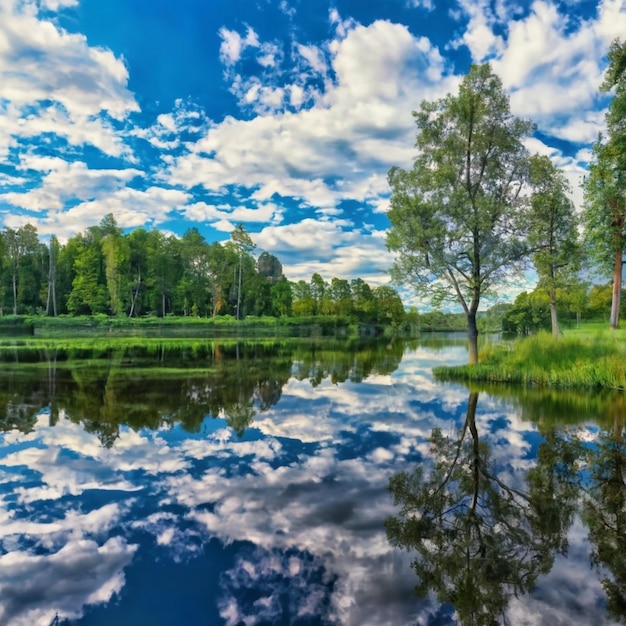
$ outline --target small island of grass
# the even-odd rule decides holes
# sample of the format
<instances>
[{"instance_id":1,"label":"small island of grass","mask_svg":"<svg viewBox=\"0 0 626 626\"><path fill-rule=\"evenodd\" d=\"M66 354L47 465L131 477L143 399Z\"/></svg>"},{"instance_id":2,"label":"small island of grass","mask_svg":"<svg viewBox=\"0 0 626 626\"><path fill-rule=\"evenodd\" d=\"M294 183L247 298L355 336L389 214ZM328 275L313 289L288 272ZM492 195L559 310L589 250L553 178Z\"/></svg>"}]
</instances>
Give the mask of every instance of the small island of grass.
<instances>
[{"instance_id":1,"label":"small island of grass","mask_svg":"<svg viewBox=\"0 0 626 626\"><path fill-rule=\"evenodd\" d=\"M565 336L556 338L546 332L509 342L505 342L482 349L479 364L435 368L433 372L437 379L447 381L521 384L521 385L565 388L608 389L626 389L626 336L623 331L598 332L588 331L572 331Z\"/></svg>"}]
</instances>

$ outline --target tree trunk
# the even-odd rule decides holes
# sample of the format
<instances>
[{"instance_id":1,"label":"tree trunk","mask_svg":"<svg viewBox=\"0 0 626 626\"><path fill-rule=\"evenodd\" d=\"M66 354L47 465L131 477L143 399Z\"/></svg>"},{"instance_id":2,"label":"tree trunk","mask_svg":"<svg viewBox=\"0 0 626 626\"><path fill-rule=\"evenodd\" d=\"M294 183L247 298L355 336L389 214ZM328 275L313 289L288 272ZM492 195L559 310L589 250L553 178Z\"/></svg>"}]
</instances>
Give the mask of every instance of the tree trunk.
<instances>
[{"instance_id":1,"label":"tree trunk","mask_svg":"<svg viewBox=\"0 0 626 626\"><path fill-rule=\"evenodd\" d=\"M557 311L556 292L556 288L551 287L549 291L549 306L550 310L551 322L552 335L557 339L559 335L558 316Z\"/></svg>"},{"instance_id":2,"label":"tree trunk","mask_svg":"<svg viewBox=\"0 0 626 626\"><path fill-rule=\"evenodd\" d=\"M132 318L134 314L136 302L141 285L141 271L139 267L138 269L137 278L137 282L134 289L131 289L131 304L130 311L128 315L129 318Z\"/></svg>"},{"instance_id":3,"label":"tree trunk","mask_svg":"<svg viewBox=\"0 0 626 626\"><path fill-rule=\"evenodd\" d=\"M238 282L237 300L236 319L239 320L240 318L241 290L242 276L242 257L240 253L239 265L239 269Z\"/></svg>"},{"instance_id":4,"label":"tree trunk","mask_svg":"<svg viewBox=\"0 0 626 626\"><path fill-rule=\"evenodd\" d=\"M57 317L56 285L56 260L54 255L55 249L55 244L54 239L50 241L49 254L49 265L48 284L46 308L46 316L51 314L55 317Z\"/></svg>"},{"instance_id":5,"label":"tree trunk","mask_svg":"<svg viewBox=\"0 0 626 626\"><path fill-rule=\"evenodd\" d=\"M12 280L13 294L13 314L17 316L17 269L14 268Z\"/></svg>"},{"instance_id":6,"label":"tree trunk","mask_svg":"<svg viewBox=\"0 0 626 626\"><path fill-rule=\"evenodd\" d=\"M610 325L611 329L617 329L619 325L620 300L621 296L622 274L623 258L623 253L621 248L615 252L615 258L613 276L612 307L611 308Z\"/></svg>"},{"instance_id":7,"label":"tree trunk","mask_svg":"<svg viewBox=\"0 0 626 626\"><path fill-rule=\"evenodd\" d=\"M470 310L467 314L468 341L469 359L469 364L474 364L478 363L478 330L476 320L476 312Z\"/></svg>"}]
</instances>

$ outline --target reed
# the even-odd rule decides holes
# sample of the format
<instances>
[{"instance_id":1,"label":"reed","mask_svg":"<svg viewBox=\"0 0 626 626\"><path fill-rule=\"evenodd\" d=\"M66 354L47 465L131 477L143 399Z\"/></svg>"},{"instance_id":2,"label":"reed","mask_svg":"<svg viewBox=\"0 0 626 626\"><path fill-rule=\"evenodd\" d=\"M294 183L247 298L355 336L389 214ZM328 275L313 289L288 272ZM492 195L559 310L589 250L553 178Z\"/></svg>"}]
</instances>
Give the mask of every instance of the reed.
<instances>
[{"instance_id":1,"label":"reed","mask_svg":"<svg viewBox=\"0 0 626 626\"><path fill-rule=\"evenodd\" d=\"M540 333L528 338L488 347L483 350L479 364L473 365L434 368L434 374L438 379L443 380L507 383L565 388L583 388L594 389L607 388L625 390L626 386L626 344L619 336L609 334L577 335L562 337L557 339L546 333Z\"/></svg>"}]
</instances>

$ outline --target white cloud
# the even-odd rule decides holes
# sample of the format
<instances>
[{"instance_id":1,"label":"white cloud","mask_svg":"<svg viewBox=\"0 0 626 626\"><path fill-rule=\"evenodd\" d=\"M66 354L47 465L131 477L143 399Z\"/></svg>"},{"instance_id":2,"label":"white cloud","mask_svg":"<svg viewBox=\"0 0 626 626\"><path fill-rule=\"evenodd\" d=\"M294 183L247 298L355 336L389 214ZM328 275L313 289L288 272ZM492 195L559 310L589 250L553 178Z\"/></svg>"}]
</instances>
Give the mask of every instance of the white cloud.
<instances>
[{"instance_id":1,"label":"white cloud","mask_svg":"<svg viewBox=\"0 0 626 626\"><path fill-rule=\"evenodd\" d=\"M328 71L328 66L323 51L318 46L310 45L297 44L296 47L298 54L306 61L313 71L322 76L326 75Z\"/></svg>"},{"instance_id":2,"label":"white cloud","mask_svg":"<svg viewBox=\"0 0 626 626\"><path fill-rule=\"evenodd\" d=\"M11 192L4 194L0 194L0 199L13 205L37 212L63 209L69 200L84 200L103 197L125 188L126 184L135 178L143 176L143 172L136 169L114 170L90 170L84 162L68 162L58 158L34 157L23 155L21 159L21 169L38 169L49 170L43 179L41 186L26 192Z\"/></svg>"},{"instance_id":3,"label":"white cloud","mask_svg":"<svg viewBox=\"0 0 626 626\"><path fill-rule=\"evenodd\" d=\"M433 0L407 0L407 6L414 8L422 8L431 11L434 9L434 5Z\"/></svg>"},{"instance_id":4,"label":"white cloud","mask_svg":"<svg viewBox=\"0 0 626 626\"><path fill-rule=\"evenodd\" d=\"M604 125L602 112L597 109L599 98L598 92L604 66L606 52L612 38L626 32L626 8L621 0L607 0L598 4L598 17L582 21L573 28L569 28L570 16L557 10L557 6L544 0L535 0L527 17L510 21L508 28L508 39L499 56L492 61L493 68L500 76L506 89L511 92L511 107L516 114L529 117L538 124L540 130L545 134L576 143L592 143Z\"/></svg>"},{"instance_id":5,"label":"white cloud","mask_svg":"<svg viewBox=\"0 0 626 626\"><path fill-rule=\"evenodd\" d=\"M284 210L274 203L262 203L256 208L240 206L236 207L225 205L220 207L202 202L195 203L186 205L182 210L185 217L191 221L196 222L210 222L227 221L233 224L242 223L259 223L276 224L281 222Z\"/></svg>"},{"instance_id":6,"label":"white cloud","mask_svg":"<svg viewBox=\"0 0 626 626\"><path fill-rule=\"evenodd\" d=\"M171 183L189 187L200 184L215 192L230 184L252 189L255 199L269 199L274 194L298 198L310 206L331 209L342 199L348 197L378 203L381 192L386 193L386 183L381 184L390 165L410 162L413 152L411 109L420 96L441 95L457 79L443 80L444 62L438 51L424 38L414 38L406 27L378 20L368 27L354 26L341 38L330 43L330 60L336 79L334 83L329 83L313 109L258 116L250 120L238 120L229 116L219 124L211 124L204 138L191 147L191 153L174 159L169 174ZM258 77L249 86L248 98L266 103L268 109L279 106L288 95L276 85L263 85ZM317 72L327 73L320 48L300 46L298 51ZM356 189L364 190L361 194L353 195ZM345 182L332 183L337 178Z\"/></svg>"},{"instance_id":7,"label":"white cloud","mask_svg":"<svg viewBox=\"0 0 626 626\"><path fill-rule=\"evenodd\" d=\"M474 63L481 63L502 51L503 43L502 37L495 34L493 28L497 18L490 3L483 0L476 2L469 0L460 0L459 5L464 13L469 17L465 30L459 38L451 43L453 48L464 44L470 51Z\"/></svg>"},{"instance_id":8,"label":"white cloud","mask_svg":"<svg viewBox=\"0 0 626 626\"><path fill-rule=\"evenodd\" d=\"M33 0L16 1L6 0L0 4L0 77L4 106L0 107L0 157L6 157L8 151L23 141L43 138L44 143L51 137L61 138L72 146L92 145L111 156L130 155L130 151L113 126L140 109L128 88L128 71L123 62L107 50L89 46L84 35L67 33L50 21L38 17L39 5ZM41 7L53 11L77 4L71 0L46 0Z\"/></svg>"},{"instance_id":9,"label":"white cloud","mask_svg":"<svg viewBox=\"0 0 626 626\"><path fill-rule=\"evenodd\" d=\"M285 225L267 226L254 235L254 241L260 249L270 250L280 258L286 274L290 280L295 281L302 279L308 281L314 272L320 273L327 281L334 277L349 279L359 276L374 286L388 283L388 269L392 264L393 260L385 245L383 233L367 232L352 228L349 222L335 218L322 220L306 218L299 222Z\"/></svg>"},{"instance_id":10,"label":"white cloud","mask_svg":"<svg viewBox=\"0 0 626 626\"><path fill-rule=\"evenodd\" d=\"M40 0L41 5L47 9L53 11L57 11L61 8L70 7L78 5L79 0Z\"/></svg>"},{"instance_id":11,"label":"white cloud","mask_svg":"<svg viewBox=\"0 0 626 626\"><path fill-rule=\"evenodd\" d=\"M219 31L219 35L222 40L220 47L220 56L225 65L231 66L237 63L241 58L243 51L248 47L258 48L260 46L257 34L252 28L248 27L245 37L242 37L235 31L222 27Z\"/></svg>"},{"instance_id":12,"label":"white cloud","mask_svg":"<svg viewBox=\"0 0 626 626\"><path fill-rule=\"evenodd\" d=\"M145 190L139 190L128 187L124 187L96 199L82 202L65 211L52 212L46 219L37 223L40 234L56 234L63 233L67 236L82 232L88 227L98 224L106 214L113 213L118 225L123 228L132 228L157 226L171 217L171 212L184 206L190 198L189 194L180 190L157 187L150 187ZM33 222L32 218L16 218L20 223L27 221Z\"/></svg>"}]
</instances>

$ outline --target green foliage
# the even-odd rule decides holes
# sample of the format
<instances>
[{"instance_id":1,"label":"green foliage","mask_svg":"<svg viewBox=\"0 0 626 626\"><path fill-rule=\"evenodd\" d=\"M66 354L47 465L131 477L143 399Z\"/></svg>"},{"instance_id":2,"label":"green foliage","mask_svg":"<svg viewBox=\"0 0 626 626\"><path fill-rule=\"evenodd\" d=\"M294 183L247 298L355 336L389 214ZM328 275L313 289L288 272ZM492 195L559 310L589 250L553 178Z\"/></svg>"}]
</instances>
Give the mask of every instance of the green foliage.
<instances>
[{"instance_id":1,"label":"green foliage","mask_svg":"<svg viewBox=\"0 0 626 626\"><path fill-rule=\"evenodd\" d=\"M556 169L548 157L535 155L530 158L530 180L533 190L529 215L528 241L533 252L533 262L539 278L539 286L548 294L552 331L556 337L559 332L557 313L557 290L567 285L574 277L581 264L582 249L578 240L577 220L573 203L568 197L569 187L563 173Z\"/></svg>"},{"instance_id":2,"label":"green foliage","mask_svg":"<svg viewBox=\"0 0 626 626\"><path fill-rule=\"evenodd\" d=\"M336 341L328 339L230 340L95 336L93 332L82 337L20 340L12 339L13 363L0 370L0 429L31 431L43 406L49 407L51 421L63 413L67 419L82 423L88 431L97 434L104 446L114 447L121 425L125 424L136 430L178 424L190 431L199 431L207 416L224 419L240 435L249 426L256 414L266 411L280 399L283 385L293 376L317 386L325 377L335 382L362 380L373 373L388 374L396 369L402 357L404 342L376 341ZM93 320L94 324L124 324L123 319L99 316ZM192 324L219 324L218 320L191 320ZM57 319L43 318L52 325L58 323ZM236 324L231 316L226 322Z\"/></svg>"},{"instance_id":3,"label":"green foliage","mask_svg":"<svg viewBox=\"0 0 626 626\"><path fill-rule=\"evenodd\" d=\"M623 255L626 248L626 60L626 45L615 39L609 50L609 63L601 89L607 91L614 90L614 97L611 103L606 117L607 125L607 138L600 136L593 148L593 160L589 169L589 174L584 182L585 204L583 214L587 244L591 254L601 271L608 276L612 276L613 288L610 322L612 329L619 326L621 289L623 268Z\"/></svg>"},{"instance_id":4,"label":"green foliage","mask_svg":"<svg viewBox=\"0 0 626 626\"><path fill-rule=\"evenodd\" d=\"M391 208L388 215L392 225L387 235L387 246L397 255L392 274L395 281L412 285L436 306L444 301L459 302L465 310L477 311L480 297L518 269L526 253L522 220L523 214L519 192L527 176L527 154L522 141L532 130L532 123L511 116L508 100L500 81L488 65L474 66L460 85L459 93L434 102L422 102L414 116L418 127L417 142L418 153L413 168L407 171L394 166L388 175L392 191Z\"/></svg>"},{"instance_id":5,"label":"green foliage","mask_svg":"<svg viewBox=\"0 0 626 626\"><path fill-rule=\"evenodd\" d=\"M413 323L416 324L421 332L445 332L464 331L467 325L465 315L457 313L445 313L438 310L435 310L422 313L413 312Z\"/></svg>"},{"instance_id":6,"label":"green foliage","mask_svg":"<svg viewBox=\"0 0 626 626\"><path fill-rule=\"evenodd\" d=\"M585 338L567 336L557 339L542 332L530 337L492 347L484 351L480 363L476 365L444 368L437 368L433 371L437 377L444 380L478 381L566 388L617 389L626 389L626 341L618 341L616 337L596 336Z\"/></svg>"},{"instance_id":7,"label":"green foliage","mask_svg":"<svg viewBox=\"0 0 626 626\"><path fill-rule=\"evenodd\" d=\"M583 518L589 529L589 537L591 545L591 562L598 570L602 578L602 585L607 597L607 606L609 614L623 624L626 617L626 565L622 556L626 547L626 487L623 476L626 472L626 430L624 420L624 406L620 414L615 416L606 429L599 432L592 446L587 449L586 460L591 471L588 492L588 497L584 500Z\"/></svg>"},{"instance_id":8,"label":"green foliage","mask_svg":"<svg viewBox=\"0 0 626 626\"><path fill-rule=\"evenodd\" d=\"M522 335L526 335L541 329L546 330L550 328L550 322L549 299L548 295L543 291L524 292L520 293L516 298L513 304L503 316L502 321L502 331L506 333L514 333Z\"/></svg>"},{"instance_id":9,"label":"green foliage","mask_svg":"<svg viewBox=\"0 0 626 626\"><path fill-rule=\"evenodd\" d=\"M414 115L418 131L416 140L417 154L411 171L395 167L390 170L388 178L392 193L388 215L391 227L387 234L387 247L397 255L390 275L396 283L407 283L436 308L445 302L459 303L467 317L470 363L478 360L478 333L476 317L482 297L522 270L529 252L526 240L527 221L525 217L522 190L528 182L528 154L523 142L533 130L532 122L511 115L508 99L501 82L488 65L474 65L461 83L458 93L433 102L422 102Z\"/></svg>"},{"instance_id":10,"label":"green foliage","mask_svg":"<svg viewBox=\"0 0 626 626\"><path fill-rule=\"evenodd\" d=\"M328 284L319 274L314 274L310 282L290 283L282 273L281 261L264 251L256 261L251 253L255 244L240 224L225 244L207 242L197 228L189 228L180 239L154 230L135 229L125 236L110 213L98 224L71 238L62 246L54 236L49 247L38 242L36 230L30 224L17 231L7 229L0 233L0 298L0 316L11 310L30 315L44 312L48 315L94 316L101 315L125 318L182 316L203 319L232 316L242 322L248 317L324 316L327 320L311 322L316 326L337 328L356 324L389 325L400 329L404 320L404 310L397 292L388 286L375 291L361 279L348 280L334 277ZM296 325L304 328L308 323L300 319Z\"/></svg>"}]
</instances>

